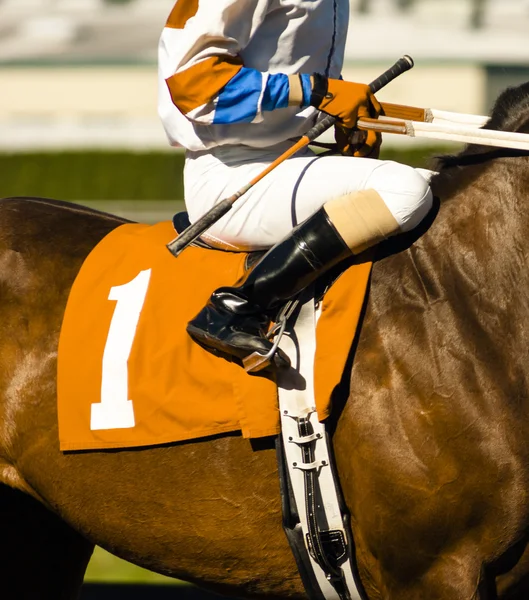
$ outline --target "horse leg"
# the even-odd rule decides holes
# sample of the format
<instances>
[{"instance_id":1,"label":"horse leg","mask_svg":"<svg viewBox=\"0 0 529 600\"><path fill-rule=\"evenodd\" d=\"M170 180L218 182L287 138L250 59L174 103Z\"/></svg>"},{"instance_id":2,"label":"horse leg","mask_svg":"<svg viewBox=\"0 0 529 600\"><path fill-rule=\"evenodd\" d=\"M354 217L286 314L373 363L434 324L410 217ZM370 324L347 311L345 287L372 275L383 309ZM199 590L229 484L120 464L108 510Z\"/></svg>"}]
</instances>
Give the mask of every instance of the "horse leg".
<instances>
[{"instance_id":1,"label":"horse leg","mask_svg":"<svg viewBox=\"0 0 529 600\"><path fill-rule=\"evenodd\" d=\"M501 600L527 600L529 597L529 576L517 584L516 587L510 590L504 594L500 595Z\"/></svg>"},{"instance_id":2,"label":"horse leg","mask_svg":"<svg viewBox=\"0 0 529 600\"><path fill-rule=\"evenodd\" d=\"M501 600L527 600L529 597L529 545L526 545L518 555L515 554L511 563L506 566L501 574L497 576L496 580L497 584L498 596Z\"/></svg>"},{"instance_id":3,"label":"horse leg","mask_svg":"<svg viewBox=\"0 0 529 600\"><path fill-rule=\"evenodd\" d=\"M74 600L78 597L87 565L93 550L94 546L33 498L15 489L0 484L0 580L2 588L2 598L21 600Z\"/></svg>"},{"instance_id":4,"label":"horse leg","mask_svg":"<svg viewBox=\"0 0 529 600\"><path fill-rule=\"evenodd\" d=\"M444 554L433 560L425 570L421 567L407 569L405 565L410 563L405 556L411 551L402 546L399 562L402 568L397 568L396 564L383 564L364 548L357 547L359 573L369 600L498 600L494 578L478 561L472 549L462 552Z\"/></svg>"},{"instance_id":5,"label":"horse leg","mask_svg":"<svg viewBox=\"0 0 529 600\"><path fill-rule=\"evenodd\" d=\"M442 576L436 572L427 574L418 581L401 587L397 590L390 590L387 595L381 594L380 598L391 598L391 600L440 600L498 600L494 584L486 578L480 578L471 573L460 572L454 568L452 572Z\"/></svg>"}]
</instances>

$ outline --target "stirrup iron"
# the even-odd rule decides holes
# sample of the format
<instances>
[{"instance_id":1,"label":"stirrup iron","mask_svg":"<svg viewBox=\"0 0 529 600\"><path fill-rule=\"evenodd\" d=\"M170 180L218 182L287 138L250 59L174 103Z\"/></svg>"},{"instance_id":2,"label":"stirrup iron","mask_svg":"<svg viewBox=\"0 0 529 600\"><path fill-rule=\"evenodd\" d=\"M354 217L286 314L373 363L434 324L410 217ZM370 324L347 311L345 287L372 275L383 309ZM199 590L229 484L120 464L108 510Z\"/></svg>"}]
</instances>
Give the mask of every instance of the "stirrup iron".
<instances>
[{"instance_id":1,"label":"stirrup iron","mask_svg":"<svg viewBox=\"0 0 529 600\"><path fill-rule=\"evenodd\" d=\"M249 373L256 373L270 366L272 363L280 342L285 330L288 320L299 304L299 299L288 301L280 312L274 326L270 329L266 335L267 339L272 339L275 335L274 343L271 349L265 354L256 351L242 359L244 370Z\"/></svg>"}]
</instances>

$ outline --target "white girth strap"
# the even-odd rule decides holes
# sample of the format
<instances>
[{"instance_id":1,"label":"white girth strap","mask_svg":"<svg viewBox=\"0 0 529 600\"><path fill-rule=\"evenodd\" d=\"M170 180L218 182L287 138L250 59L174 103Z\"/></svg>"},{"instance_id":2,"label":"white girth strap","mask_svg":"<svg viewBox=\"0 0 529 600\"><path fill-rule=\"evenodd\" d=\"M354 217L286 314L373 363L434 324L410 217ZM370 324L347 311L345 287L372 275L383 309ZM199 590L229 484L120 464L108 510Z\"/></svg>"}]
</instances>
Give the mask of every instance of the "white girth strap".
<instances>
[{"instance_id":1,"label":"white girth strap","mask_svg":"<svg viewBox=\"0 0 529 600\"><path fill-rule=\"evenodd\" d=\"M315 510L320 512L318 521L323 524L325 530L341 531L346 541L347 537L339 504L336 485L330 464L329 451L324 424L319 422L315 407L314 388L314 363L316 340L316 323L319 315L315 309L314 300L310 300L302 305L293 331L290 321L280 343L280 347L290 356L293 368L278 378L279 402L284 450L290 479L303 533L304 541L308 551L307 536L309 531L307 507L312 505ZM317 581L325 598L329 600L339 600L340 596L328 580L323 570L309 552L310 561ZM353 599L361 599L354 579L352 566L348 554L340 566L347 584L349 598ZM317 485L322 498L306 498L305 471L313 469L317 476ZM298 418L310 418L312 432L305 437L300 436ZM315 450L311 462L304 462L302 446L311 442Z\"/></svg>"}]
</instances>

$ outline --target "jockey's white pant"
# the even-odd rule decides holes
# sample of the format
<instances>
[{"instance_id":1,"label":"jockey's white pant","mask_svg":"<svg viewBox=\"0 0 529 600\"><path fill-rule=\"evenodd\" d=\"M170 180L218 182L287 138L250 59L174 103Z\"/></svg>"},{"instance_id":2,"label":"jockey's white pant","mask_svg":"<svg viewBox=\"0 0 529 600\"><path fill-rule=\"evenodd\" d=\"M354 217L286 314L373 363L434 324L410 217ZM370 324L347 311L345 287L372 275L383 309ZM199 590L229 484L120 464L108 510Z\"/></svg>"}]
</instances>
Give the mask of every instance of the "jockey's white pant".
<instances>
[{"instance_id":1,"label":"jockey's white pant","mask_svg":"<svg viewBox=\"0 0 529 600\"><path fill-rule=\"evenodd\" d=\"M208 230L206 237L225 245L250 249L266 249L281 241L294 227L309 217L330 200L362 190L373 189L378 193L397 222L401 232L409 231L423 219L432 206L432 195L429 185L430 171L416 169L396 162L336 155L319 157L309 149L304 149L277 167L236 202L230 211ZM192 224L220 200L230 196L248 183L289 147L290 143L271 149L256 149L234 146L216 148L207 152L187 153L184 171L185 203Z\"/></svg>"}]
</instances>

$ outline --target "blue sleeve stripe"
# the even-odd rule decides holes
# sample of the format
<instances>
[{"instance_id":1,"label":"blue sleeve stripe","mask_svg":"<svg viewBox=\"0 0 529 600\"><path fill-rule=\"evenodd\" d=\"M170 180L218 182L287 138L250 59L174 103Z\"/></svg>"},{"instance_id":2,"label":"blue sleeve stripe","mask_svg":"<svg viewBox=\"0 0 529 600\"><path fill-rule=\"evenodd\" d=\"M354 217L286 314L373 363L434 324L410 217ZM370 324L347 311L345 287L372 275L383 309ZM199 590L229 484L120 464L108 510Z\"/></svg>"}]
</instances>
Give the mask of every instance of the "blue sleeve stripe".
<instances>
[{"instance_id":1,"label":"blue sleeve stripe","mask_svg":"<svg viewBox=\"0 0 529 600\"><path fill-rule=\"evenodd\" d=\"M263 78L262 73L256 70L243 67L224 87L219 93L215 108L215 114L213 120L213 124L226 124L247 122L248 123L254 120L258 112L259 100L261 96L263 83Z\"/></svg>"},{"instance_id":2,"label":"blue sleeve stripe","mask_svg":"<svg viewBox=\"0 0 529 600\"><path fill-rule=\"evenodd\" d=\"M307 108L310 104L310 100L312 93L312 87L309 74L301 74L301 81L303 93L303 99L302 108Z\"/></svg>"},{"instance_id":3,"label":"blue sleeve stripe","mask_svg":"<svg viewBox=\"0 0 529 600\"><path fill-rule=\"evenodd\" d=\"M254 69L243 67L222 89L218 95L213 120L213 124L251 123L260 111L270 111L280 108L288 107L290 88L288 76L284 74L269 74L264 91L262 90L263 84L263 73ZM301 79L303 94L303 101L302 108L310 105L311 87L310 76L303 74ZM262 94L261 106L258 105Z\"/></svg>"},{"instance_id":4,"label":"blue sleeve stripe","mask_svg":"<svg viewBox=\"0 0 529 600\"><path fill-rule=\"evenodd\" d=\"M264 92L262 104L262 111L270 111L275 109L288 107L289 95L290 89L288 76L284 74L270 74Z\"/></svg>"}]
</instances>

